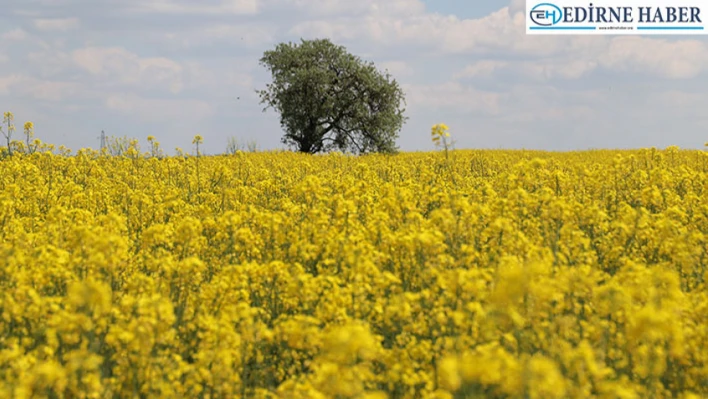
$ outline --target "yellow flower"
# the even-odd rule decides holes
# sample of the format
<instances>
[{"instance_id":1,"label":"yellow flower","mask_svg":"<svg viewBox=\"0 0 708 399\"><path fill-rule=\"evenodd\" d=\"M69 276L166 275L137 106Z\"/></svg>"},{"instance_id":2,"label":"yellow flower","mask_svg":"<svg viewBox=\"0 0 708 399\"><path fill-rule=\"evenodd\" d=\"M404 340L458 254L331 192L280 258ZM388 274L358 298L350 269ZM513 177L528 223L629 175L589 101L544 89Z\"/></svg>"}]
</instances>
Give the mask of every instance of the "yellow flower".
<instances>
[{"instance_id":1,"label":"yellow flower","mask_svg":"<svg viewBox=\"0 0 708 399\"><path fill-rule=\"evenodd\" d=\"M565 152L461 150L444 164L436 152L352 157L330 154L315 157L289 152L267 152L205 157L168 156L157 159L158 142L149 135L150 149L145 157L133 140L126 156L114 157L85 149L75 152L24 139L10 143L18 154L30 142L39 149L31 156L9 156L9 148L0 149L0 364L0 397L144 397L365 398L451 398L464 396L550 398L620 397L707 398L708 355L699 349L708 347L706 269L708 231L707 160L705 151L672 148ZM448 126L437 123L431 131L431 139L443 148L450 145Z\"/></svg>"},{"instance_id":2,"label":"yellow flower","mask_svg":"<svg viewBox=\"0 0 708 399\"><path fill-rule=\"evenodd\" d=\"M438 368L438 373L439 383L441 388L451 392L455 392L460 388L462 381L459 374L457 357L446 357L440 361Z\"/></svg>"}]
</instances>

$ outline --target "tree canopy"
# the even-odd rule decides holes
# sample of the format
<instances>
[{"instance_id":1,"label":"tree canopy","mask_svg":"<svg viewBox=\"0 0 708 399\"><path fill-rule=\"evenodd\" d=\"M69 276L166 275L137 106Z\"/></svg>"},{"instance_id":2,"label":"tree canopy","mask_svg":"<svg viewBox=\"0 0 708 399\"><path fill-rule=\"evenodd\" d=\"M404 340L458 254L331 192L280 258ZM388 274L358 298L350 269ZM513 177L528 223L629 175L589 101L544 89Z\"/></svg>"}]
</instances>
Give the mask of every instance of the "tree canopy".
<instances>
[{"instance_id":1,"label":"tree canopy","mask_svg":"<svg viewBox=\"0 0 708 399\"><path fill-rule=\"evenodd\" d=\"M296 147L298 151L308 153L336 150L358 153L380 152L389 153L397 151L396 140L405 120L403 91L389 73L378 71L372 62L366 62L351 54L342 46L335 45L328 39L303 40L299 43L282 43L277 45L274 50L266 51L259 62L272 73L272 82L267 85L265 90L258 91L262 104L266 104L265 110L272 108L280 114L280 122L285 132L282 143Z\"/></svg>"}]
</instances>

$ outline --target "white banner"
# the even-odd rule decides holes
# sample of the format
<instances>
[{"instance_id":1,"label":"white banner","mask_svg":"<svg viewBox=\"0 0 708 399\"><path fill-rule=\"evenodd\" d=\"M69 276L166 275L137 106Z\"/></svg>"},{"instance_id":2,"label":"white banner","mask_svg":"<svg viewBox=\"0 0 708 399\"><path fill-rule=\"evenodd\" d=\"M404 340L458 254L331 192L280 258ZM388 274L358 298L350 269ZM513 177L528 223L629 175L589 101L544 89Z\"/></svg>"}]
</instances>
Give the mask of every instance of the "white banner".
<instances>
[{"instance_id":1,"label":"white banner","mask_svg":"<svg viewBox=\"0 0 708 399\"><path fill-rule=\"evenodd\" d=\"M526 34L561 35L565 34L580 35L618 35L622 34L641 35L698 35L707 33L708 11L708 0L612 0L587 1L569 0L552 0L548 3L541 0L526 0Z\"/></svg>"}]
</instances>

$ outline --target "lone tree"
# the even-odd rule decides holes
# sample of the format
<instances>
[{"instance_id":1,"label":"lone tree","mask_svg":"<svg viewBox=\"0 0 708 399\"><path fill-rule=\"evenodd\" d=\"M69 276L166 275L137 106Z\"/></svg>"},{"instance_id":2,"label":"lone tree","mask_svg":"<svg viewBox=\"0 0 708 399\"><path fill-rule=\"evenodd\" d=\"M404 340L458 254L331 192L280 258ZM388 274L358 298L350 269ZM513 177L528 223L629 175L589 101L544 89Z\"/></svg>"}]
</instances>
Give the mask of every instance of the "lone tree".
<instances>
[{"instance_id":1,"label":"lone tree","mask_svg":"<svg viewBox=\"0 0 708 399\"><path fill-rule=\"evenodd\" d=\"M406 118L401 103L405 103L403 93L397 82L387 73L380 73L371 62L364 62L358 57L348 53L344 47L335 45L327 39L301 40L301 44L281 43L273 50L265 52L259 63L270 70L273 80L264 90L258 91L262 104L279 112L281 125L285 131L282 143L296 147L299 152L314 153L331 150L350 151L357 153L380 152L391 153L397 151L396 138Z\"/></svg>"}]
</instances>

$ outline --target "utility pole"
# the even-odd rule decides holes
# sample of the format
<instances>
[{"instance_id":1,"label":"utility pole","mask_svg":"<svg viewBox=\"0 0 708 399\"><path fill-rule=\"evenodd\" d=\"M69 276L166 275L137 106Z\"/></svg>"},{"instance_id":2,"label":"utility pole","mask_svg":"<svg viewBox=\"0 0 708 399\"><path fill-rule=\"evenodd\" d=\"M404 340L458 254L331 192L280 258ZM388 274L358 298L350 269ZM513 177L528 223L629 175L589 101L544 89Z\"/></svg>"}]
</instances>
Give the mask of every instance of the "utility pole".
<instances>
[{"instance_id":1,"label":"utility pole","mask_svg":"<svg viewBox=\"0 0 708 399\"><path fill-rule=\"evenodd\" d=\"M100 139L100 149L101 151L105 148L106 144L105 132L102 129Z\"/></svg>"}]
</instances>

